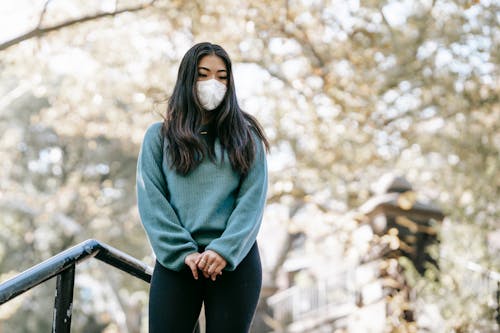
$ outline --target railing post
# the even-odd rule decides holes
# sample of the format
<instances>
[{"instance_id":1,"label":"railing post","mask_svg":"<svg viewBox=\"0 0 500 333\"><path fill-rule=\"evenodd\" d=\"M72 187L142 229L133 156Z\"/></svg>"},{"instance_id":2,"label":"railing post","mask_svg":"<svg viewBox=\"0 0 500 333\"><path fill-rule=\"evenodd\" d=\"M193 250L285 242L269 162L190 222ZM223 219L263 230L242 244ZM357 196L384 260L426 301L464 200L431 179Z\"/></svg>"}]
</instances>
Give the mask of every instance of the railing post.
<instances>
[{"instance_id":1,"label":"railing post","mask_svg":"<svg viewBox=\"0 0 500 333\"><path fill-rule=\"evenodd\" d=\"M52 333L70 333L71 324L73 297L75 274L75 264L73 264L57 276L54 310L53 315L53 320Z\"/></svg>"},{"instance_id":2,"label":"railing post","mask_svg":"<svg viewBox=\"0 0 500 333\"><path fill-rule=\"evenodd\" d=\"M497 280L497 285L496 296L497 300L496 317L496 321L498 326L500 327L500 280Z\"/></svg>"}]
</instances>

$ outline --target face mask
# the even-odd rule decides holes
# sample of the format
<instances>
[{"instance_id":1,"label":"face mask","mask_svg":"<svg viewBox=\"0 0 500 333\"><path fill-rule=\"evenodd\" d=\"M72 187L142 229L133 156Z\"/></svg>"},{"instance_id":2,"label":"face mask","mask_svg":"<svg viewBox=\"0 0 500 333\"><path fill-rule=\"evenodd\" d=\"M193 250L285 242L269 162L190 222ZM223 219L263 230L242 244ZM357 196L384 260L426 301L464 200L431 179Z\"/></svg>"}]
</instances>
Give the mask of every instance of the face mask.
<instances>
[{"instance_id":1,"label":"face mask","mask_svg":"<svg viewBox=\"0 0 500 333\"><path fill-rule=\"evenodd\" d=\"M199 100L201 104L205 110L209 111L213 110L219 106L223 99L225 95L227 89L226 85L215 79L211 79L209 80L201 81L197 81L197 95Z\"/></svg>"}]
</instances>

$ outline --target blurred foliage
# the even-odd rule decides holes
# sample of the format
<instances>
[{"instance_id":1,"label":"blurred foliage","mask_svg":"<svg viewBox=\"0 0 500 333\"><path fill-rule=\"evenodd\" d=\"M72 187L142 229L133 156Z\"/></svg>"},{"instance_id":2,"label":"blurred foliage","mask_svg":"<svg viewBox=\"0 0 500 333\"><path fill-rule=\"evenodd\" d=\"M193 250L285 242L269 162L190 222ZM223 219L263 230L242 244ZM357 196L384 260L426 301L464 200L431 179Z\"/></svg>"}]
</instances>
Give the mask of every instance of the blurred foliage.
<instances>
[{"instance_id":1,"label":"blurred foliage","mask_svg":"<svg viewBox=\"0 0 500 333\"><path fill-rule=\"evenodd\" d=\"M327 219L325 211L340 215L359 206L371 196L371 185L386 171L404 174L423 198L437 202L449 216L438 254L475 261L493 269L499 270L498 247L488 248L487 234L499 228L500 105L498 0L404 0L328 1L324 0L248 1L211 0L199 1L155 1L144 8L113 15L113 11L144 4L139 1L51 1L44 10L45 1L24 0L0 6L5 41L37 27L49 28L60 23L105 12L111 15L43 33L0 51L0 230L0 279L31 266L86 238L98 239L152 264L151 252L139 222L135 201L135 162L144 131L151 122L159 120L174 82L180 58L192 44L206 40L221 44L230 54L235 64L237 88L243 107L261 120L272 143L268 218L281 211L287 231L307 229L304 219ZM74 325L74 332L145 332L143 304L147 301L147 286L98 264L78 267ZM40 309L52 301L53 288L45 286L19 301L2 307L0 332L32 332L50 325L50 316ZM432 289L436 296L428 301L436 305L451 328L458 319L471 332L484 312L469 307L484 308L484 301L470 295L443 292L444 285L434 286L425 278L418 283L418 290ZM439 272L442 284L452 280L461 270L452 263ZM459 310L449 312L451 303ZM6 307L20 307L11 312Z\"/></svg>"}]
</instances>

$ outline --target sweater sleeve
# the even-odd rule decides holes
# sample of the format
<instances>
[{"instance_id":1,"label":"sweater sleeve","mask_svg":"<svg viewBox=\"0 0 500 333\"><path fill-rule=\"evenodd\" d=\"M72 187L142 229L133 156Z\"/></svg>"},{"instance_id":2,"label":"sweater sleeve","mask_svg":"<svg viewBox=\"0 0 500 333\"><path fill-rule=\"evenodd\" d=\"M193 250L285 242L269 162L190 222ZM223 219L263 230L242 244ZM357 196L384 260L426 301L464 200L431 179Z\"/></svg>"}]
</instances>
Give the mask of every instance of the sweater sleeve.
<instances>
[{"instance_id":1,"label":"sweater sleeve","mask_svg":"<svg viewBox=\"0 0 500 333\"><path fill-rule=\"evenodd\" d=\"M236 200L234 209L229 218L225 229L222 235L218 238L213 240L205 249L215 251L227 261L226 269L230 271L235 269L248 253L255 241L261 224L267 194L268 178L266 157L265 150L261 141L255 135L256 149L256 157L248 173L242 180Z\"/></svg>"},{"instance_id":2,"label":"sweater sleeve","mask_svg":"<svg viewBox=\"0 0 500 333\"><path fill-rule=\"evenodd\" d=\"M168 190L166 180L162 170L163 152L162 148L161 123L156 123L147 128L138 158L136 180L137 201L140 218L157 259L162 265L170 269L178 271L184 266L184 259L187 254L197 251L197 246L190 234L181 224L174 210L168 200Z\"/></svg>"}]
</instances>

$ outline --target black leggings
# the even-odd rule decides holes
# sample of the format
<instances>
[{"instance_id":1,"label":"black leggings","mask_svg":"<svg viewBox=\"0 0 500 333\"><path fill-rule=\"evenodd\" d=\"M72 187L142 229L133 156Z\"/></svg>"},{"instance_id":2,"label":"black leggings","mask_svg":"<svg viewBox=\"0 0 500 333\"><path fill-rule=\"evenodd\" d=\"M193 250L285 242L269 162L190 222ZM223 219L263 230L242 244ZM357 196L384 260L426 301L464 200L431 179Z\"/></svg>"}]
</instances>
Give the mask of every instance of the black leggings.
<instances>
[{"instance_id":1,"label":"black leggings","mask_svg":"<svg viewBox=\"0 0 500 333\"><path fill-rule=\"evenodd\" d=\"M262 280L261 264L257 244L255 243L248 254L234 271L225 271L214 281L205 278L200 271L198 280L194 279L191 272L187 266L179 272L167 269L157 262L154 269L150 289L149 312L149 333L192 333L201 310L202 302L205 307L206 333L244 333L248 332L255 312L260 292Z\"/></svg>"}]
</instances>

